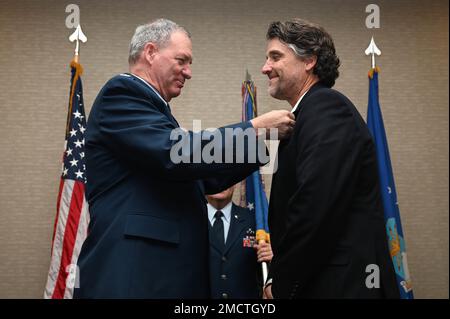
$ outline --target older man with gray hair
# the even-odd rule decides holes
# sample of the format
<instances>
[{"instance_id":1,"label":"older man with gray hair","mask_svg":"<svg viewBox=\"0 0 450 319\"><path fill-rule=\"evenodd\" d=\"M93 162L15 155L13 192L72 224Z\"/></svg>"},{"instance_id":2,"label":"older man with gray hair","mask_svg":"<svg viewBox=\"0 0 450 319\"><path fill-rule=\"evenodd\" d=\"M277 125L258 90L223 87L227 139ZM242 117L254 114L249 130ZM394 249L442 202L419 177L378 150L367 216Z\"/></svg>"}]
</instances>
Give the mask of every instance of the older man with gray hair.
<instances>
[{"instance_id":1,"label":"older man with gray hair","mask_svg":"<svg viewBox=\"0 0 450 319\"><path fill-rule=\"evenodd\" d=\"M79 270L79 287L75 289L75 298L206 298L210 296L208 258L208 227L205 194L216 193L241 180L262 165L261 161L251 162L249 154L251 142L243 132L267 128L277 128L282 137L289 134L294 123L292 115L286 111L273 111L248 122L240 123L217 129L213 136L219 139L220 153L225 154L225 129L232 132L231 141L245 140L243 162L216 161L208 163L202 159L198 161L174 162L171 156L174 145L182 142L185 158L191 159L202 153L208 141L201 138L199 145L189 145L199 133L186 132L184 142L176 138L171 133L180 127L171 112L169 102L180 94L185 82L191 78L192 45L189 33L173 22L165 19L161 19L138 27L131 41L129 58L130 72L118 75L107 82L98 95L91 110L86 133L86 166L87 178L86 193L90 208L91 219L88 236L82 248L78 262Z\"/></svg>"}]
</instances>

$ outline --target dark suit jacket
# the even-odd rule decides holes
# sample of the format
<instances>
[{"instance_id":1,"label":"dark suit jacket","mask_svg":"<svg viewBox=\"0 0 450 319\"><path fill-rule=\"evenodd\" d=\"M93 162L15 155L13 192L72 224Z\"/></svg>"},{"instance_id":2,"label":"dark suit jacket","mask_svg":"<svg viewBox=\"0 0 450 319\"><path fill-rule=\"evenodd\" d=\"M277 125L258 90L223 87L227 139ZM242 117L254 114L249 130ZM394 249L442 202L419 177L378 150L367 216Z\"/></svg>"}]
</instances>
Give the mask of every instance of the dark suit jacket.
<instances>
[{"instance_id":1,"label":"dark suit jacket","mask_svg":"<svg viewBox=\"0 0 450 319\"><path fill-rule=\"evenodd\" d=\"M89 234L82 248L78 261L80 272L80 288L75 290L75 298L208 298L210 293L208 255L208 232L205 193L215 193L237 182L257 168L259 164L224 164L186 163L174 164L170 158L170 150L177 141L170 138L171 131L179 126L169 109L147 84L131 75L123 74L109 80L98 94L91 111L86 132L87 199L90 206L90 217ZM205 141L199 149L187 148L188 155L201 151ZM232 126L244 129L252 125L248 122ZM193 139L193 133L189 131L189 138Z\"/></svg>"},{"instance_id":2,"label":"dark suit jacket","mask_svg":"<svg viewBox=\"0 0 450 319\"><path fill-rule=\"evenodd\" d=\"M257 260L256 252L253 247L243 247L243 239L248 236L255 236L255 218L254 213L247 209L233 204L231 214L230 226L227 239L223 252L217 243L217 239L212 232L212 228L209 222L210 234L210 265L211 297L215 299L225 298L242 299L254 299L259 298L261 287L261 267Z\"/></svg>"},{"instance_id":3,"label":"dark suit jacket","mask_svg":"<svg viewBox=\"0 0 450 319\"><path fill-rule=\"evenodd\" d=\"M295 113L296 123L293 134L289 140L280 143L278 157L278 170L273 178L269 211L269 224L274 255L269 275L273 280L272 292L275 298L360 298L399 297L388 249L379 187L375 147L365 123L352 103L340 93L317 83L305 95ZM366 288L366 267L371 264L379 265L381 289L370 289Z\"/></svg>"}]
</instances>

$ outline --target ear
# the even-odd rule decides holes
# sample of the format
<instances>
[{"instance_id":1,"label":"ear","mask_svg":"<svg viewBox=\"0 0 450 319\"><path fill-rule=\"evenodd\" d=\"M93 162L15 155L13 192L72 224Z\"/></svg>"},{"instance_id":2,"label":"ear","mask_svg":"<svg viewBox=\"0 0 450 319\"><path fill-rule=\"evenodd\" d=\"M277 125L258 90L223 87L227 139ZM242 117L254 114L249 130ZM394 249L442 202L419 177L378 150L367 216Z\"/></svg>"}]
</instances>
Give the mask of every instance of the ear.
<instances>
[{"instance_id":1,"label":"ear","mask_svg":"<svg viewBox=\"0 0 450 319\"><path fill-rule=\"evenodd\" d=\"M142 51L142 56L146 62L147 61L150 64L152 64L156 54L158 52L158 48L157 45L151 42L147 42L149 43L146 43Z\"/></svg>"},{"instance_id":2,"label":"ear","mask_svg":"<svg viewBox=\"0 0 450 319\"><path fill-rule=\"evenodd\" d=\"M313 70L317 62L317 55L316 57L315 55L308 58L304 59L305 65L305 70L309 72L309 71Z\"/></svg>"}]
</instances>

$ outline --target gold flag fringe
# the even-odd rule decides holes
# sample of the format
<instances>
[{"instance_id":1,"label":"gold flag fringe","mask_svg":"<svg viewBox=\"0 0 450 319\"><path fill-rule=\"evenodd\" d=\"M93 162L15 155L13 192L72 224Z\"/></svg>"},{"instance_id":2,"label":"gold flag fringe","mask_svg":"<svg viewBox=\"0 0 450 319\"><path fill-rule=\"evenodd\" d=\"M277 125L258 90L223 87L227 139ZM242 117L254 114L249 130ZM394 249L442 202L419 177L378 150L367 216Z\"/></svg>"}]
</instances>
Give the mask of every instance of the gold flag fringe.
<instances>
[{"instance_id":1,"label":"gold flag fringe","mask_svg":"<svg viewBox=\"0 0 450 319\"><path fill-rule=\"evenodd\" d=\"M75 92L76 84L79 78L83 72L83 69L81 65L74 59L70 62L70 67L75 69L75 74L73 78L72 84L70 92L69 105L69 110L67 119L66 130L66 135L68 134L70 127L70 120L73 107L73 97Z\"/></svg>"},{"instance_id":2,"label":"gold flag fringe","mask_svg":"<svg viewBox=\"0 0 450 319\"><path fill-rule=\"evenodd\" d=\"M380 71L380 69L377 65L376 67L369 70L368 75L370 79L374 79L373 78L374 73L379 73Z\"/></svg>"}]
</instances>

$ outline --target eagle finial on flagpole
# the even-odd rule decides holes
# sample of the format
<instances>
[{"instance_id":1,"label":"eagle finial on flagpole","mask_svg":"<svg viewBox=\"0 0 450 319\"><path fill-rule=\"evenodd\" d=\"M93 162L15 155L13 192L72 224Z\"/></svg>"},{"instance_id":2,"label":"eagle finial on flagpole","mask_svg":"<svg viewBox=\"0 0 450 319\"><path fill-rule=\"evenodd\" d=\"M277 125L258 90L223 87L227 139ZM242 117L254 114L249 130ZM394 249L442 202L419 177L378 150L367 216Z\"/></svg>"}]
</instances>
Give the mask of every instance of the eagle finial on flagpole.
<instances>
[{"instance_id":1,"label":"eagle finial on flagpole","mask_svg":"<svg viewBox=\"0 0 450 319\"><path fill-rule=\"evenodd\" d=\"M78 25L74 32L69 38L69 41L72 42L76 41L76 45L74 55L74 61L78 63L79 59L79 54L80 48L79 41L83 42L83 43L87 42L87 38L84 34L82 30L80 25Z\"/></svg>"},{"instance_id":2,"label":"eagle finial on flagpole","mask_svg":"<svg viewBox=\"0 0 450 319\"><path fill-rule=\"evenodd\" d=\"M370 43L365 52L366 55L371 55L372 59L372 68L373 70L376 66L375 59L375 54L379 56L381 55L381 52L377 46L376 45L373 36L372 37Z\"/></svg>"}]
</instances>

